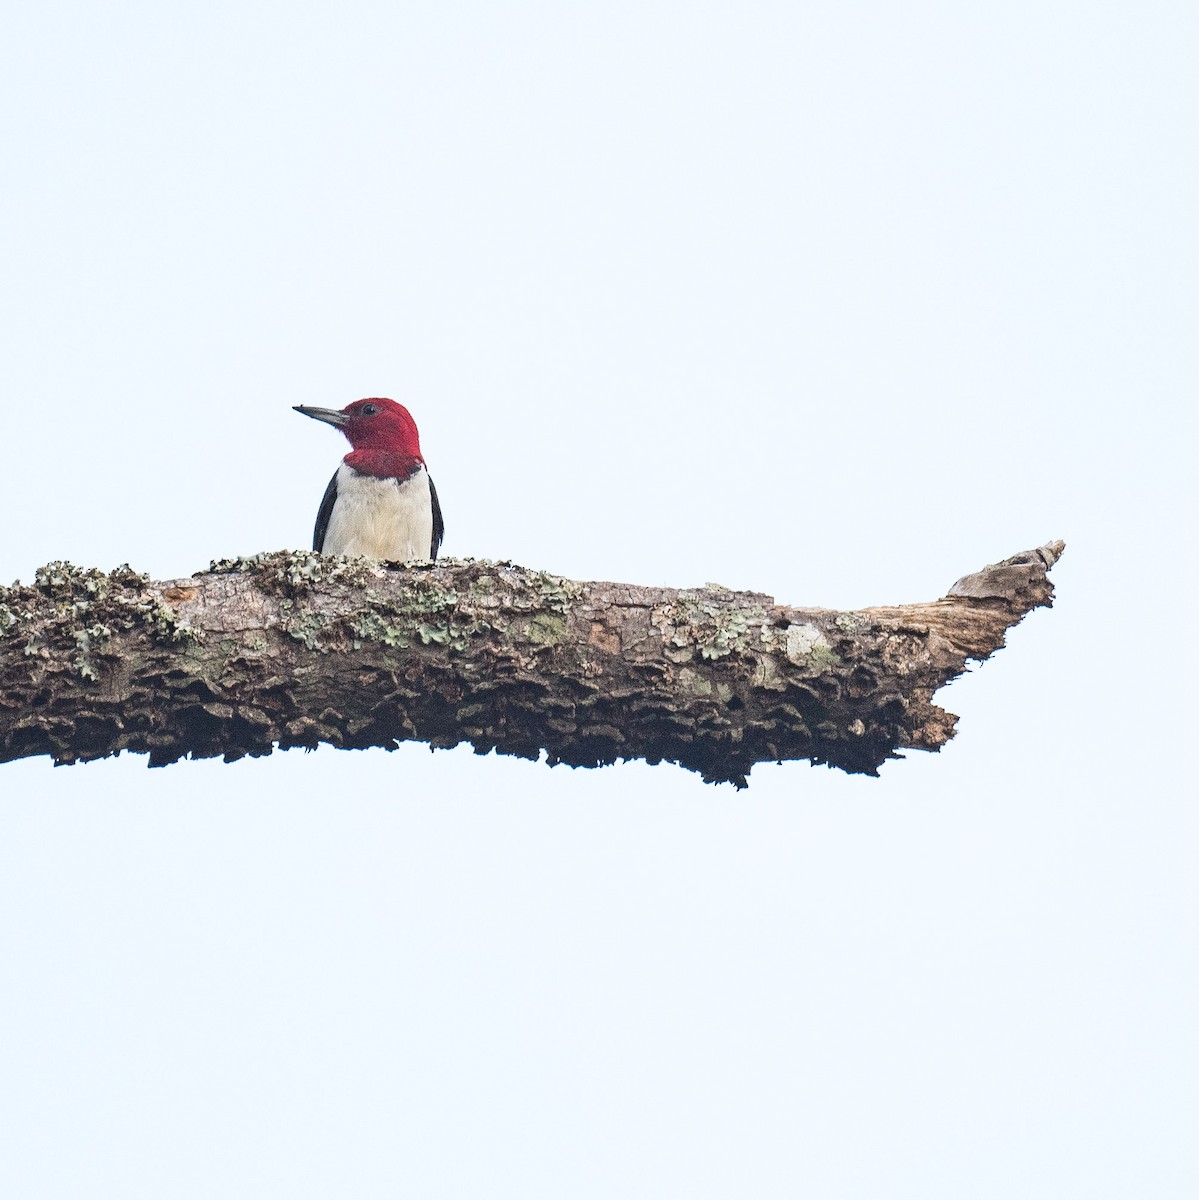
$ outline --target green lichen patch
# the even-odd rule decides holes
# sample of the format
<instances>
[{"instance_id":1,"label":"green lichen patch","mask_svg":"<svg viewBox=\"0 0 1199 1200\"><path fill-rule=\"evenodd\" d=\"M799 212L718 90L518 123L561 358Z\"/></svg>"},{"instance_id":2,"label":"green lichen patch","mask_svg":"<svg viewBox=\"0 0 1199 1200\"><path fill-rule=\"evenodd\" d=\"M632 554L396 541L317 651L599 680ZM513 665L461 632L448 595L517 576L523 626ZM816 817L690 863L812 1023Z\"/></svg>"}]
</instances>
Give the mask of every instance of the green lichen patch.
<instances>
[{"instance_id":1,"label":"green lichen patch","mask_svg":"<svg viewBox=\"0 0 1199 1200\"><path fill-rule=\"evenodd\" d=\"M815 674L821 674L838 666L841 660L819 628L809 623L790 624L785 631L785 650L788 660L795 666L803 668Z\"/></svg>"},{"instance_id":2,"label":"green lichen patch","mask_svg":"<svg viewBox=\"0 0 1199 1200\"><path fill-rule=\"evenodd\" d=\"M558 642L567 635L566 616L583 585L552 574L484 560L445 560L403 564L325 555L307 551L281 551L215 561L201 574L243 574L260 590L279 597L283 630L311 650L329 650L349 644L356 649L370 642L390 647L439 646L454 650L464 650L472 637L499 628L509 631L514 641L529 640L540 646ZM537 614L532 622L501 620L498 613L517 615L526 612ZM344 588L344 603L336 590Z\"/></svg>"},{"instance_id":3,"label":"green lichen patch","mask_svg":"<svg viewBox=\"0 0 1199 1200\"><path fill-rule=\"evenodd\" d=\"M36 569L33 585L0 588L0 635L23 636L26 656L42 655L57 649L66 650L75 669L83 679L94 680L99 676L98 660L113 653L110 644L118 632L146 629L154 640L176 643L201 637L149 588L149 578L124 564L110 572L81 568L64 561L54 561Z\"/></svg>"},{"instance_id":4,"label":"green lichen patch","mask_svg":"<svg viewBox=\"0 0 1199 1200\"><path fill-rule=\"evenodd\" d=\"M560 643L566 637L568 625L566 617L561 611L550 611L536 614L524 624L523 633L525 640L538 647L544 647Z\"/></svg>"},{"instance_id":5,"label":"green lichen patch","mask_svg":"<svg viewBox=\"0 0 1199 1200\"><path fill-rule=\"evenodd\" d=\"M690 668L683 667L678 674L678 682L683 689L700 696L712 696L714 689L713 682Z\"/></svg>"},{"instance_id":6,"label":"green lichen patch","mask_svg":"<svg viewBox=\"0 0 1199 1200\"><path fill-rule=\"evenodd\" d=\"M279 551L212 561L207 569L196 574L245 574L263 591L288 598L302 595L325 583L356 587L366 587L380 577L382 565L368 558L325 555L312 551Z\"/></svg>"},{"instance_id":7,"label":"green lichen patch","mask_svg":"<svg viewBox=\"0 0 1199 1200\"><path fill-rule=\"evenodd\" d=\"M489 628L489 624L460 603L457 590L443 586L437 579L418 575L406 580L403 589L383 591L372 587L356 589L349 603L338 611L304 606L299 600L283 600L282 609L284 631L311 650L326 651L348 643L355 650L369 643L402 649L418 645L439 646L460 651L465 649L471 637ZM372 575L372 581L378 583L378 575Z\"/></svg>"},{"instance_id":8,"label":"green lichen patch","mask_svg":"<svg viewBox=\"0 0 1199 1200\"><path fill-rule=\"evenodd\" d=\"M332 625L330 619L320 612L309 611L296 614L284 614L281 624L283 631L290 637L304 645L309 651L323 651L329 648L326 644Z\"/></svg>"},{"instance_id":9,"label":"green lichen patch","mask_svg":"<svg viewBox=\"0 0 1199 1200\"><path fill-rule=\"evenodd\" d=\"M20 603L16 595L16 588L8 588L0 587L0 638L4 637L17 628L22 622L30 619L31 614L28 608Z\"/></svg>"},{"instance_id":10,"label":"green lichen patch","mask_svg":"<svg viewBox=\"0 0 1199 1200\"><path fill-rule=\"evenodd\" d=\"M545 572L535 572L530 579L530 588L535 594L540 604L554 612L565 614L569 612L572 602L582 593L582 585L574 581Z\"/></svg>"},{"instance_id":11,"label":"green lichen patch","mask_svg":"<svg viewBox=\"0 0 1199 1200\"><path fill-rule=\"evenodd\" d=\"M271 556L264 552L257 555L229 557L212 560L208 567L196 573L197 576L203 575L238 574L256 572Z\"/></svg>"},{"instance_id":12,"label":"green lichen patch","mask_svg":"<svg viewBox=\"0 0 1199 1200\"><path fill-rule=\"evenodd\" d=\"M104 643L111 638L112 632L110 628L99 623L88 628L74 630L74 639L77 652L73 662L81 677L94 681L98 676L92 657L93 653L102 652Z\"/></svg>"},{"instance_id":13,"label":"green lichen patch","mask_svg":"<svg viewBox=\"0 0 1199 1200\"><path fill-rule=\"evenodd\" d=\"M193 627L170 606L154 595L149 595L127 606L151 632L157 641L177 644L198 643L204 640L204 632Z\"/></svg>"},{"instance_id":14,"label":"green lichen patch","mask_svg":"<svg viewBox=\"0 0 1199 1200\"><path fill-rule=\"evenodd\" d=\"M752 631L766 621L766 612L759 606L753 605L746 607L725 599L682 596L670 605L655 609L651 619L662 633L666 644L666 657L675 662L688 662L697 654L705 660L718 660L733 654L747 654L753 647Z\"/></svg>"},{"instance_id":15,"label":"green lichen patch","mask_svg":"<svg viewBox=\"0 0 1199 1200\"><path fill-rule=\"evenodd\" d=\"M127 563L107 573L95 569L78 567L66 561L53 561L36 569L33 587L38 591L57 600L77 600L84 602L104 598L119 589L141 589L150 582L147 575L134 571Z\"/></svg>"}]
</instances>

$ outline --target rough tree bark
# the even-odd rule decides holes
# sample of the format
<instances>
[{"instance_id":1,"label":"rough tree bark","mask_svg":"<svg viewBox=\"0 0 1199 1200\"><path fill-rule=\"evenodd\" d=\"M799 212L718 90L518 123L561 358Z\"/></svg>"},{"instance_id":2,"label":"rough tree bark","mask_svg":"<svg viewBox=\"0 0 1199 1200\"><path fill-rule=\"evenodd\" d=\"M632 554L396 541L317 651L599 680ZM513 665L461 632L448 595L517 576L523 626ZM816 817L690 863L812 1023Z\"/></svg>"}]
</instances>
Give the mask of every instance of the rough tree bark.
<instances>
[{"instance_id":1,"label":"rough tree bark","mask_svg":"<svg viewBox=\"0 0 1199 1200\"><path fill-rule=\"evenodd\" d=\"M66 764L131 750L148 753L151 767L192 757L266 755L276 747L391 747L410 739L445 748L465 741L477 749L585 767L636 758L671 762L741 787L756 762L805 759L869 775L904 748L937 749L952 737L956 718L931 702L937 689L1003 645L1005 631L1032 609L1053 602L1047 573L1064 548L1056 541L966 576L937 602L842 612L781 606L768 596L716 588L670 590L609 583L579 583L506 563L452 561L404 566L285 552L217 563L189 579L155 583L125 567L107 574L56 562L38 570L34 585L0 588L0 762L42 754Z\"/></svg>"}]
</instances>

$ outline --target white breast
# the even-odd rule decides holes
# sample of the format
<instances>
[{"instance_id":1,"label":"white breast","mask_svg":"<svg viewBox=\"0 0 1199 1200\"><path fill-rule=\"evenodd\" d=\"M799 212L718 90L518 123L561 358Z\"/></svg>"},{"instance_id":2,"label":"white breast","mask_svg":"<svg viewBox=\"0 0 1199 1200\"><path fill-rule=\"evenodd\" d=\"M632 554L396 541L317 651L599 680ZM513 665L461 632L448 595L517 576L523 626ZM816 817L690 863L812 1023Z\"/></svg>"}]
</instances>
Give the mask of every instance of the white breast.
<instances>
[{"instance_id":1,"label":"white breast","mask_svg":"<svg viewBox=\"0 0 1199 1200\"><path fill-rule=\"evenodd\" d=\"M362 555L382 560L405 561L430 558L433 522L429 477L423 465L405 482L363 475L343 464L337 473L337 495L324 540L323 552L329 554Z\"/></svg>"}]
</instances>

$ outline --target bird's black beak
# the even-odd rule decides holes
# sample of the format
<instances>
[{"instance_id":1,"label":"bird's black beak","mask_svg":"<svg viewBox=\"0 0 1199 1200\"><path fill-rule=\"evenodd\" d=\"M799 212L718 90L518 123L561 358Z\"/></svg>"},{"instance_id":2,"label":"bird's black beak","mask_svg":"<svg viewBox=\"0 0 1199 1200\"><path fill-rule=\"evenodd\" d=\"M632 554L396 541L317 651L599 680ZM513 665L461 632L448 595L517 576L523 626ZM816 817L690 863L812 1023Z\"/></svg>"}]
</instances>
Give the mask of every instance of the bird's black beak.
<instances>
[{"instance_id":1,"label":"bird's black beak","mask_svg":"<svg viewBox=\"0 0 1199 1200\"><path fill-rule=\"evenodd\" d=\"M349 418L341 411L325 408L305 406L293 406L294 410L304 415L343 429L349 424Z\"/></svg>"}]
</instances>

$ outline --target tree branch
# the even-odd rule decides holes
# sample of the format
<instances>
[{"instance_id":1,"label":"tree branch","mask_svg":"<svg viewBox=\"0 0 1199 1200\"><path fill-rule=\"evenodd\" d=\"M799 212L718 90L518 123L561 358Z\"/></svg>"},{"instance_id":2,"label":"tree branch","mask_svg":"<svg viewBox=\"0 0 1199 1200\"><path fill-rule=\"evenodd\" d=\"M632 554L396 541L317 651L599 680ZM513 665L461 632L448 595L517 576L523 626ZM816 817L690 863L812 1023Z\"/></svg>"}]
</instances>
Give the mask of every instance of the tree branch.
<instances>
[{"instance_id":1,"label":"tree branch","mask_svg":"<svg viewBox=\"0 0 1199 1200\"><path fill-rule=\"evenodd\" d=\"M966 576L937 602L843 612L783 607L767 596L717 588L669 590L610 583L579 583L505 563L451 561L403 566L289 551L218 563L189 579L155 583L125 567L107 574L55 562L39 570L33 585L0 588L0 762L41 754L65 764L133 750L148 753L151 767L192 757L266 755L277 747L392 747L408 739L444 748L468 741L474 748L584 767L636 758L673 761L712 780L742 785L755 762L805 759L868 775L903 748L936 750L952 737L956 718L931 702L936 690L1003 645L1005 632L1033 608L1051 605L1053 589L1046 575L1065 547L1056 541Z\"/></svg>"}]
</instances>

